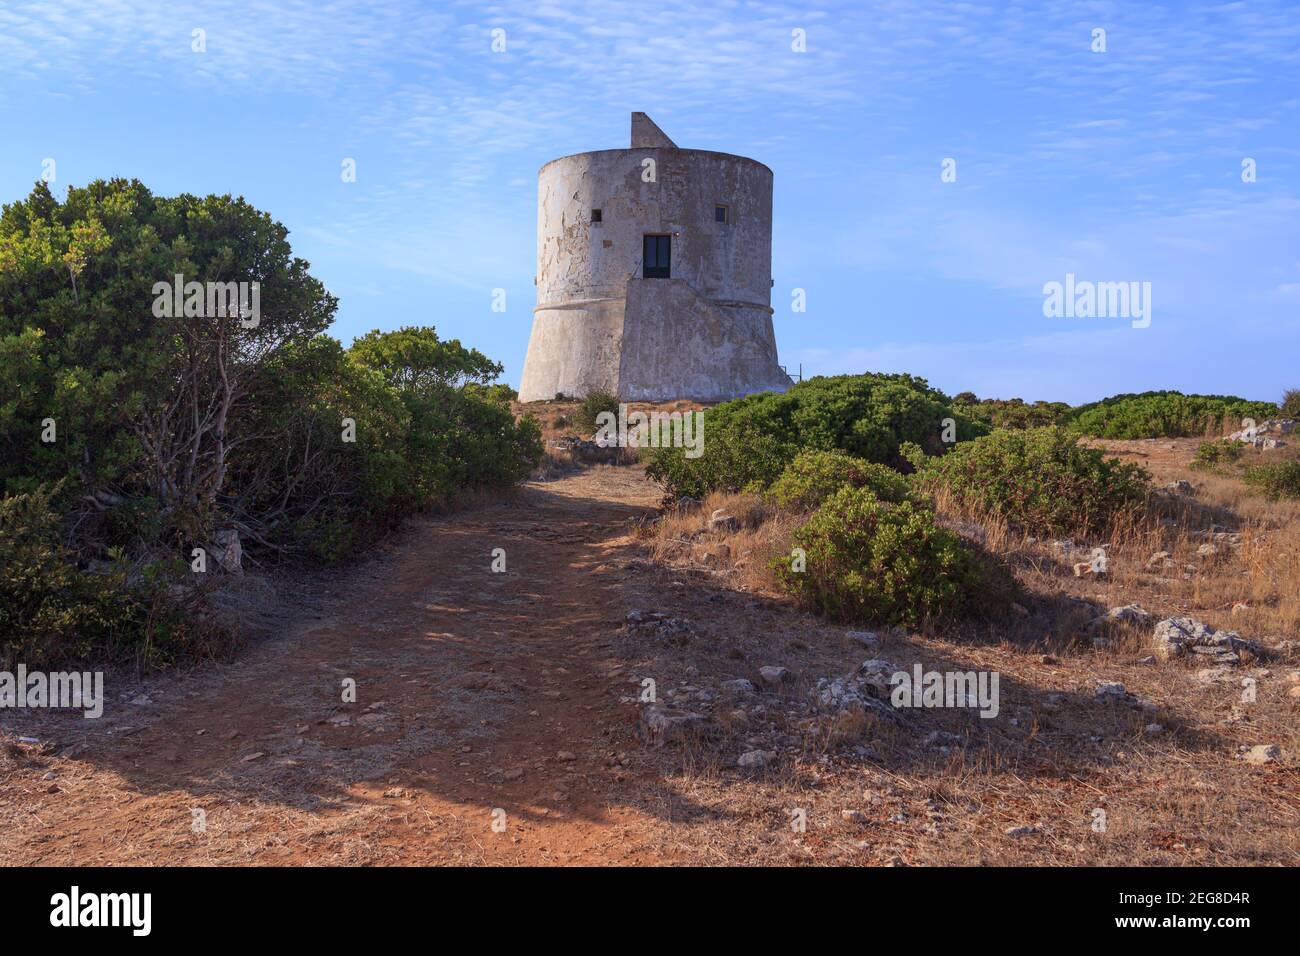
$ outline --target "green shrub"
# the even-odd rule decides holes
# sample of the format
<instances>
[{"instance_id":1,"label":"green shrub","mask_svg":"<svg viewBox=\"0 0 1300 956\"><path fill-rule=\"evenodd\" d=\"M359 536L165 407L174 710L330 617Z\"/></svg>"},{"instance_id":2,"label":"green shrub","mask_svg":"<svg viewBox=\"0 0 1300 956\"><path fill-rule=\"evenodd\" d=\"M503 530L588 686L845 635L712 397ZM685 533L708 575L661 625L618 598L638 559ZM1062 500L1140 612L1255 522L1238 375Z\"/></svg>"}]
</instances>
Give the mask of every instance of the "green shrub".
<instances>
[{"instance_id":1,"label":"green shrub","mask_svg":"<svg viewBox=\"0 0 1300 956\"><path fill-rule=\"evenodd\" d=\"M1198 447L1191 464L1192 468L1200 470L1214 470L1237 462L1243 457L1243 446L1238 442L1225 439L1211 442L1202 442Z\"/></svg>"},{"instance_id":2,"label":"green shrub","mask_svg":"<svg viewBox=\"0 0 1300 956\"><path fill-rule=\"evenodd\" d=\"M1056 426L1022 431L1000 431L956 446L950 454L929 461L920 483L930 489L945 487L958 502L1001 517L1031 534L1076 534L1101 533L1121 511L1138 507L1145 499L1150 476L1142 467L1106 457L1101 451L1081 446L1077 436Z\"/></svg>"},{"instance_id":3,"label":"green shrub","mask_svg":"<svg viewBox=\"0 0 1300 956\"><path fill-rule=\"evenodd\" d=\"M161 666L187 654L190 644L204 633L204 627L190 623L184 611L169 596L168 588L182 562L166 567L154 562L136 570L129 585L127 564L119 558L105 573L94 574L78 569L60 542L60 516L54 504L57 488L42 486L30 494L0 496L0 669L11 670L20 661L32 669L132 657L142 667Z\"/></svg>"},{"instance_id":4,"label":"green shrub","mask_svg":"<svg viewBox=\"0 0 1300 956\"><path fill-rule=\"evenodd\" d=\"M1278 410L1272 403L1252 401L1232 396L1186 395L1176 391L1156 391L1144 393L1119 395L1073 409L1065 420L1089 436L1117 439L1137 439L1155 437L1185 437L1203 435L1220 427L1225 419L1239 423L1243 418L1266 419L1275 416Z\"/></svg>"},{"instance_id":5,"label":"green shrub","mask_svg":"<svg viewBox=\"0 0 1300 956\"><path fill-rule=\"evenodd\" d=\"M619 409L620 401L616 396L609 393L597 391L588 394L579 404L572 417L573 422L584 436L591 436L599 427L598 416L603 412L610 412L617 416Z\"/></svg>"},{"instance_id":6,"label":"green shrub","mask_svg":"<svg viewBox=\"0 0 1300 956\"><path fill-rule=\"evenodd\" d=\"M64 653L71 626L88 649L147 648L151 662L177 656L204 631L197 601L179 609L167 597L172 583L192 583L183 562L219 528L239 527L250 558L311 556L339 561L415 510L445 503L463 489L505 487L525 477L541 456L540 428L530 419L516 422L510 410L514 390L494 382L502 366L425 326L367 333L346 349L327 333L338 304L288 244L288 230L265 213L232 196L157 196L136 180L112 179L70 188L61 202L40 182L26 199L0 208L0 493L9 493L7 520L19 523L0 572L13 596L0 619L0 642L21 633L28 659ZM218 308L200 320L155 291L178 274L192 282L253 282L260 288L260 321L246 325L238 309ZM116 551L113 574L90 573L74 562ZM25 498L62 481L62 498ZM57 423L57 441L44 439L46 417Z\"/></svg>"},{"instance_id":7,"label":"green shrub","mask_svg":"<svg viewBox=\"0 0 1300 956\"><path fill-rule=\"evenodd\" d=\"M1067 403L1038 401L1030 404L1019 398L1006 400L992 399L976 400L971 393L963 393L954 400L954 408L970 419L982 422L993 428L1006 428L1021 429L1058 424L1070 413L1070 407Z\"/></svg>"},{"instance_id":8,"label":"green shrub","mask_svg":"<svg viewBox=\"0 0 1300 956\"><path fill-rule=\"evenodd\" d=\"M839 450L868 461L891 465L900 465L902 443L913 442L932 454L942 454L947 446L943 440L946 419L951 419L956 440L963 441L988 432L988 427L953 410L950 398L911 375L870 373L856 376L818 377L798 383L784 393L761 393L721 404L705 412L703 452L698 458L687 458L681 448L656 449L647 453L649 477L665 482L671 495L701 497L713 490L763 490L776 480L798 453L806 449Z\"/></svg>"},{"instance_id":9,"label":"green shrub","mask_svg":"<svg viewBox=\"0 0 1300 956\"><path fill-rule=\"evenodd\" d=\"M1300 459L1266 464L1247 468L1243 477L1245 483L1262 491L1269 499L1276 500L1284 498L1300 499Z\"/></svg>"},{"instance_id":10,"label":"green shrub","mask_svg":"<svg viewBox=\"0 0 1300 956\"><path fill-rule=\"evenodd\" d=\"M1300 389L1288 389L1284 394L1283 399L1279 407L1281 418L1300 419Z\"/></svg>"},{"instance_id":11,"label":"green shrub","mask_svg":"<svg viewBox=\"0 0 1300 956\"><path fill-rule=\"evenodd\" d=\"M933 514L909 501L896 504L883 503L869 489L844 487L825 501L794 534L794 544L806 552L806 570L794 571L791 559L781 559L774 565L779 581L797 600L837 621L881 622L914 627L996 607L1001 590L991 580L986 567L958 536L936 525Z\"/></svg>"},{"instance_id":12,"label":"green shrub","mask_svg":"<svg viewBox=\"0 0 1300 956\"><path fill-rule=\"evenodd\" d=\"M813 510L842 487L866 488L884 502L899 502L909 497L911 489L906 478L891 468L837 451L810 450L800 453L771 487L772 497L783 507L803 511Z\"/></svg>"}]
</instances>

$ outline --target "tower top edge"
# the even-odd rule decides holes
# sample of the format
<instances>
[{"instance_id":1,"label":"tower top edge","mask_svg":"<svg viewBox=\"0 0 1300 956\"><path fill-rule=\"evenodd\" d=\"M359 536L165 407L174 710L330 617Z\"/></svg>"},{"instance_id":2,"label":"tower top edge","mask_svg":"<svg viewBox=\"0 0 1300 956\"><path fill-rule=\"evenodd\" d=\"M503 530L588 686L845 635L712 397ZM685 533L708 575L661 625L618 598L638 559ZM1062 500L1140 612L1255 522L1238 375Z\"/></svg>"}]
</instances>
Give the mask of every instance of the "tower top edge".
<instances>
[{"instance_id":1,"label":"tower top edge","mask_svg":"<svg viewBox=\"0 0 1300 956\"><path fill-rule=\"evenodd\" d=\"M764 163L746 156L719 151L696 149L686 149L675 147L638 147L632 148L593 150L564 155L544 163L538 170L539 177L550 166L560 163L586 157L621 155L638 155L668 153L736 161L758 167L764 170L770 175L774 175L772 169Z\"/></svg>"}]
</instances>

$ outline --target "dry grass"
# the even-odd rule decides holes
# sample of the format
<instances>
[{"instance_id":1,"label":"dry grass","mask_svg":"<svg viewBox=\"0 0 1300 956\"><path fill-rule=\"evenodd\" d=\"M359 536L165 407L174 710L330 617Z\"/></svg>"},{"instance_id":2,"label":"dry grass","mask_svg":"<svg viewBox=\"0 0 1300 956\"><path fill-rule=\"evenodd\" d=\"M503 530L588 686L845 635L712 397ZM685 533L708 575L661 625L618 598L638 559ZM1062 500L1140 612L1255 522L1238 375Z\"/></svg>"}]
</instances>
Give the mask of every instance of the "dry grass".
<instances>
[{"instance_id":1,"label":"dry grass","mask_svg":"<svg viewBox=\"0 0 1300 956\"><path fill-rule=\"evenodd\" d=\"M671 605L710 636L646 659L645 667L699 686L753 673L758 664L782 663L798 675L790 686L763 696L762 717L718 709L721 739L698 742L681 755L680 770L664 784L664 799L689 808L676 849L693 851L700 862L758 863L1128 865L1300 863L1300 709L1296 624L1300 623L1300 505L1266 501L1231 476L1195 472L1188 467L1200 439L1096 443L1153 471L1156 488L1180 479L1193 482L1192 495L1159 494L1150 513L1120 522L1100 539L1067 543L1035 538L940 499L941 519L1008 564L1022 589L1022 610L998 626L967 626L936 633L883 632L883 645L869 652L851 643L841 629L797 611L776 589L766 566L787 550L797 521L751 495L714 495L694 509L672 509L638 533L658 566L706 592ZM1001 676L1001 715L988 721L957 707L910 712L901 723L808 721L799 710L815 677L847 673L865 657L882 657L901 667L997 671ZM1247 659L1218 682L1200 678L1195 662L1151 660L1150 627L1098 622L1108 608L1138 602L1159 618L1187 614L1270 647L1268 660ZM1235 758L1238 746L1280 744L1285 755L1278 764L1250 768ZM735 756L746 748L771 746L783 755L758 774L737 771ZM1106 544L1108 574L1076 578L1070 565ZM1133 697L1122 704L1098 700L1093 691L1100 680L1122 682ZM709 516L718 507L741 520L738 531L710 531ZM746 610L722 596L738 591L758 592ZM924 744L933 730L955 735L947 749ZM808 812L805 832L791 829L792 808ZM1241 679L1255 681L1256 700L1245 701ZM1036 827L1029 836L1011 836L1008 828ZM1215 555L1197 553L1207 543L1219 548ZM1148 561L1165 550L1170 563ZM1093 829L1103 812L1106 830Z\"/></svg>"}]
</instances>

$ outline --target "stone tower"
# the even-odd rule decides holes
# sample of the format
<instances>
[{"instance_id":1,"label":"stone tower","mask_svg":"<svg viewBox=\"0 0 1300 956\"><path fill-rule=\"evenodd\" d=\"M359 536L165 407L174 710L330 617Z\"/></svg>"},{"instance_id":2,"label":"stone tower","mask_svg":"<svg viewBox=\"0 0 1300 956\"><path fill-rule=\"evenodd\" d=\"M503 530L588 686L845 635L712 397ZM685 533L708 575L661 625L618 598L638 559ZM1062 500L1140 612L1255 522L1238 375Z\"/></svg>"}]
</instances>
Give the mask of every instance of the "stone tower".
<instances>
[{"instance_id":1,"label":"stone tower","mask_svg":"<svg viewBox=\"0 0 1300 956\"><path fill-rule=\"evenodd\" d=\"M787 389L792 379L778 366L770 303L773 174L767 166L745 157L711 151L680 149L644 113L632 113L630 149L599 150L554 159L538 171L537 306L520 388L521 402L605 391L625 400L724 400L755 392Z\"/></svg>"}]
</instances>

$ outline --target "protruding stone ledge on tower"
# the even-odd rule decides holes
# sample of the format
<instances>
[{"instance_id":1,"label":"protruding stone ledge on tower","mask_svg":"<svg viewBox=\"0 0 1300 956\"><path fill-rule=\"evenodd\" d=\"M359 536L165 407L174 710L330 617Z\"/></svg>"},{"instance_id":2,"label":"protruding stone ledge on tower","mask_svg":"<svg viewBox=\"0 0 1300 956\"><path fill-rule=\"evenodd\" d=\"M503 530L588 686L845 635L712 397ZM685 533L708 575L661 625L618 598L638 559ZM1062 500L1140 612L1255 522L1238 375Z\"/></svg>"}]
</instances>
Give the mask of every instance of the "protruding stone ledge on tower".
<instances>
[{"instance_id":1,"label":"protruding stone ledge on tower","mask_svg":"<svg viewBox=\"0 0 1300 956\"><path fill-rule=\"evenodd\" d=\"M676 144L643 112L631 112L631 148L677 148Z\"/></svg>"}]
</instances>

